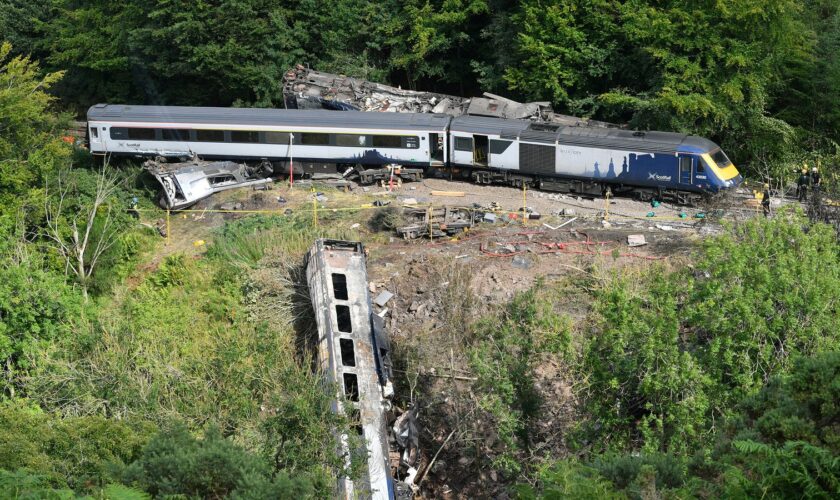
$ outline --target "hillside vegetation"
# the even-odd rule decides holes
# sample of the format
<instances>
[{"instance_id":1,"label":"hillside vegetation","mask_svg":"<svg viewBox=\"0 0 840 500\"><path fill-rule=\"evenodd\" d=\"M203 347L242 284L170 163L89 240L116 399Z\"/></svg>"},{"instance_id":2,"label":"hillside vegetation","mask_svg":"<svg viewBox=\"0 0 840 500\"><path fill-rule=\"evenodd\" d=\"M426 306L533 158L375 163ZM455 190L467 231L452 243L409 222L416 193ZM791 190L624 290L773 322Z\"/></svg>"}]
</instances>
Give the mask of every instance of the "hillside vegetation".
<instances>
[{"instance_id":1,"label":"hillside vegetation","mask_svg":"<svg viewBox=\"0 0 840 500\"><path fill-rule=\"evenodd\" d=\"M329 411L332 392L311 369L309 299L301 288L302 255L319 235L386 242L384 233L342 229L359 213L324 213L317 230L307 216L247 217L225 223L199 255L165 251L159 235L125 210L133 196L149 211L154 198L139 167L133 164L102 165L61 138L73 113L95 102L281 106L282 73L294 63L422 88L471 93L481 90L553 102L558 110L650 128L698 133L720 141L752 175L792 176L791 167L820 159L829 179L834 172L840 119L840 8L825 0L633 1L496 2L487 0L290 2L285 6L259 0L94 2L0 0L0 114L0 496L15 498L223 498L300 498L332 496L335 477L358 474L358 464L338 455L334 431L351 424ZM471 373L459 390L478 400L464 425L478 434L457 451L478 471L493 470L502 489L522 498L840 497L840 309L840 247L833 227L812 223L793 210L731 226L700 244L683 266L642 265L611 272L594 262L565 279L543 283L471 319L469 294L452 287L445 333L453 338ZM555 365L571 389L569 426L550 429L541 367ZM404 345L399 362L412 363L412 346ZM564 307L583 303L583 315L572 317ZM421 383L413 397L433 399Z\"/></svg>"}]
</instances>

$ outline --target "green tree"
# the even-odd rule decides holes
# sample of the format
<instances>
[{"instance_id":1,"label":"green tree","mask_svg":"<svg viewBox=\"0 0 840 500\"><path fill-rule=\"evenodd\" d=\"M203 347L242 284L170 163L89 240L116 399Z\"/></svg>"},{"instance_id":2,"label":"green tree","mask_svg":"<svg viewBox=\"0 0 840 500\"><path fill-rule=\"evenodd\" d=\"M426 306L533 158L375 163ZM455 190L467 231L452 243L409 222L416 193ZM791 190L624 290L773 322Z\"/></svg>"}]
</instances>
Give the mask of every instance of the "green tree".
<instances>
[{"instance_id":1,"label":"green tree","mask_svg":"<svg viewBox=\"0 0 840 500\"><path fill-rule=\"evenodd\" d=\"M840 348L840 320L837 291L840 287L840 266L835 231L829 226L820 224L809 226L800 216L793 216L788 220L781 216L771 221L757 219L732 227L732 234L708 240L696 267L702 276L696 279L684 312L690 329L690 339L705 370L716 381L713 396L717 408L727 408L743 397L758 390L771 376L788 372L796 355L810 355Z\"/></svg>"},{"instance_id":2,"label":"green tree","mask_svg":"<svg viewBox=\"0 0 840 500\"><path fill-rule=\"evenodd\" d=\"M707 431L706 418L711 405L708 393L710 381L681 338L681 324L678 305L681 293L681 278L655 268L645 277L615 278L596 294L594 308L597 324L585 348L582 370L589 383L584 403L591 418L585 432L601 446L618 450L643 448L647 451L663 451L682 452L691 450Z\"/></svg>"},{"instance_id":3,"label":"green tree","mask_svg":"<svg viewBox=\"0 0 840 500\"><path fill-rule=\"evenodd\" d=\"M60 140L59 133L63 123L51 108L54 98L47 92L62 76L61 72L42 75L38 65L26 56L11 56L12 45L4 41L0 46L0 227L10 228L18 216L19 208L28 202L40 205L43 201L42 189L45 179L69 159L71 148Z\"/></svg>"},{"instance_id":4,"label":"green tree","mask_svg":"<svg viewBox=\"0 0 840 500\"><path fill-rule=\"evenodd\" d=\"M312 498L314 491L311 483L304 478L291 478L282 472L273 474L267 463L224 438L216 428L210 428L201 439L194 438L184 426L177 426L162 432L150 441L138 459L125 470L123 480L157 497L179 495L188 497L253 499L264 498Z\"/></svg>"}]
</instances>

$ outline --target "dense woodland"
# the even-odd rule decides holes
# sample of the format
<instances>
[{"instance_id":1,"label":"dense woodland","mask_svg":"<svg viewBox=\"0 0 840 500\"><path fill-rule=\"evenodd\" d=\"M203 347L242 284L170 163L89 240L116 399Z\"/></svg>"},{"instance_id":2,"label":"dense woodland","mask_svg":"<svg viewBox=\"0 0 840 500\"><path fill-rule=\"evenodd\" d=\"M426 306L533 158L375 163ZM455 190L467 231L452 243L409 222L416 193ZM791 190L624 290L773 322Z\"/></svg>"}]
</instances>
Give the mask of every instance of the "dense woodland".
<instances>
[{"instance_id":1,"label":"dense woodland","mask_svg":"<svg viewBox=\"0 0 840 500\"><path fill-rule=\"evenodd\" d=\"M499 1L494 0L318 1L217 0L208 2L131 0L123 2L56 0L44 2L1 0L0 31L16 53L29 55L49 71L67 71L54 88L64 108L81 113L94 102L126 102L152 104L282 106L282 75L295 64L406 86L470 96L489 91L522 99L551 101L558 111L651 129L691 132L719 141L739 165L760 175L793 176L793 166L822 157L826 167L837 165L837 140L840 133L840 9L834 0L688 0L666 1L635 0Z\"/></svg>"},{"instance_id":2,"label":"dense woodland","mask_svg":"<svg viewBox=\"0 0 840 500\"><path fill-rule=\"evenodd\" d=\"M345 461L336 455L333 430L349 424L329 412L330 395L305 363L295 319L300 268L290 267L317 235L359 238L336 229L347 214L327 215L317 231L306 217L252 217L229 223L218 231L201 259L174 253L160 258L161 239L124 210L130 198L153 210L153 193L136 164L101 167L83 150L61 140L69 120L97 102L267 106L282 105L282 74L295 63L409 87L469 95L487 91L524 99L551 101L558 111L652 129L691 132L718 140L749 176L789 182L803 162L820 163L829 183L837 176L840 129L840 4L832 0L766 0L368 1L358 0L271 2L266 0L162 1L0 0L0 410L0 496L18 498L141 498L173 495L207 498L328 497ZM474 321L454 313L447 327L476 378L467 391L483 396L474 425L495 434L490 451L464 448L477 470L495 469L511 494L524 498L785 497L840 497L840 249L834 229L790 212L733 226L699 245L689 267L648 266L622 275L588 267L586 277L538 287ZM575 427L564 439L564 454L544 453L535 430L544 404L535 388L537 365L549 359L563 364L575 387ZM584 296L587 320L576 321L555 306ZM468 310L468 288L451 291Z\"/></svg>"}]
</instances>

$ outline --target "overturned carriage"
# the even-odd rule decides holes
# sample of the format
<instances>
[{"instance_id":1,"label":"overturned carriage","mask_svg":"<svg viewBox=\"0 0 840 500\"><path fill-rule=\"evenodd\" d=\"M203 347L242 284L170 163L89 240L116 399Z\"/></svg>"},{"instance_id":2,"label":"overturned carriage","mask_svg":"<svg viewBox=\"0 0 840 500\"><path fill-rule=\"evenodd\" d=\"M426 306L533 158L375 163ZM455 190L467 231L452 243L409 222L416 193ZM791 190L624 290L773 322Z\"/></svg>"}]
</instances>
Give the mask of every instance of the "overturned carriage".
<instances>
[{"instance_id":1,"label":"overturned carriage","mask_svg":"<svg viewBox=\"0 0 840 500\"><path fill-rule=\"evenodd\" d=\"M349 499L362 498L389 499L410 496L410 487L395 478L395 473L400 467L393 467L390 459L392 447L396 445L389 428L393 391L391 379L390 347L381 317L373 313L369 294L364 249L362 243L319 238L306 256L306 273L318 331L318 367L326 382L338 390L333 403L333 411L348 416L365 450L352 450L354 440L347 434L340 435L341 452L349 460L350 455L360 451L364 452L366 459L363 476L355 481L347 477L339 478L339 497Z\"/></svg>"}]
</instances>

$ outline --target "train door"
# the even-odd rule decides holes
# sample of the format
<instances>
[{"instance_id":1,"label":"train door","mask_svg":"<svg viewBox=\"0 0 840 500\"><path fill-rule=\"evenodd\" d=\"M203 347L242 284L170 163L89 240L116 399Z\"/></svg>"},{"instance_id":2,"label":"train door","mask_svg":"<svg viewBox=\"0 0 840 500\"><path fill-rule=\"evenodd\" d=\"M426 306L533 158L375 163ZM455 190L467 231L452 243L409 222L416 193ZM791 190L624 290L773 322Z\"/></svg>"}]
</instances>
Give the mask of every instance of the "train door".
<instances>
[{"instance_id":1,"label":"train door","mask_svg":"<svg viewBox=\"0 0 840 500\"><path fill-rule=\"evenodd\" d=\"M488 155L489 145L488 136L484 135L473 135L473 164L477 166L488 166Z\"/></svg>"},{"instance_id":2,"label":"train door","mask_svg":"<svg viewBox=\"0 0 840 500\"><path fill-rule=\"evenodd\" d=\"M444 150L445 150L443 134L431 133L429 137L430 157L432 165L442 165L444 162Z\"/></svg>"},{"instance_id":3,"label":"train door","mask_svg":"<svg viewBox=\"0 0 840 500\"><path fill-rule=\"evenodd\" d=\"M473 137L455 136L451 136L452 146L452 154L450 161L455 164L468 166L473 164Z\"/></svg>"},{"instance_id":4,"label":"train door","mask_svg":"<svg viewBox=\"0 0 840 500\"><path fill-rule=\"evenodd\" d=\"M679 183L688 185L692 184L692 173L693 157L679 157Z\"/></svg>"},{"instance_id":5,"label":"train door","mask_svg":"<svg viewBox=\"0 0 840 500\"><path fill-rule=\"evenodd\" d=\"M102 152L106 151L105 144L104 135L106 132L106 127L99 127L95 125L89 125L87 133L89 142L90 151L95 152Z\"/></svg>"}]
</instances>

